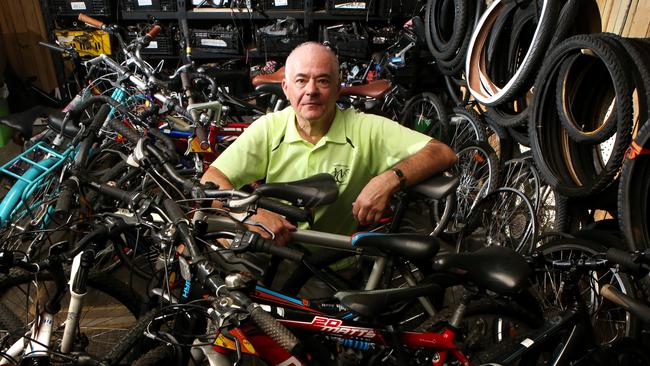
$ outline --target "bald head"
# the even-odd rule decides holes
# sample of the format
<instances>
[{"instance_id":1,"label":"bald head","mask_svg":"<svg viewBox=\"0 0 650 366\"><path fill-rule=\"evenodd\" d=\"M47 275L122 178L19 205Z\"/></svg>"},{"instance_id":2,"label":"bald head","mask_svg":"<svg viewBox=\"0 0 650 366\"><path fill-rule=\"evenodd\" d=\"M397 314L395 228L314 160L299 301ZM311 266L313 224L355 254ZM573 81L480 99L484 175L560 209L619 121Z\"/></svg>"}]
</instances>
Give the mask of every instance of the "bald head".
<instances>
[{"instance_id":1,"label":"bald head","mask_svg":"<svg viewBox=\"0 0 650 366\"><path fill-rule=\"evenodd\" d=\"M289 55L286 60L285 69L285 78L288 78L294 70L296 63L306 60L314 60L320 57L326 57L330 60L328 61L332 66L332 73L338 77L339 73L339 63L336 54L330 49L317 42L311 41L298 45Z\"/></svg>"}]
</instances>

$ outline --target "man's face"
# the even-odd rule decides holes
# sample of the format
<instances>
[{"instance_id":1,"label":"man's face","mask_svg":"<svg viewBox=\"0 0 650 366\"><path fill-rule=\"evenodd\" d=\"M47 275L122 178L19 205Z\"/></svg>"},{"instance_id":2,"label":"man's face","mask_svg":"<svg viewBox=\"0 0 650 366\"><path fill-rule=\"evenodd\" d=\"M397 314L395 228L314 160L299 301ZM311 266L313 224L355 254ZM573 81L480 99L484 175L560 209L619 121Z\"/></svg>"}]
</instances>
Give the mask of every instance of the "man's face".
<instances>
[{"instance_id":1,"label":"man's face","mask_svg":"<svg viewBox=\"0 0 650 366\"><path fill-rule=\"evenodd\" d=\"M287 67L286 76L282 83L283 89L295 111L298 118L309 121L314 121L333 115L338 97L340 88L337 74L330 55L327 51L314 47L300 49Z\"/></svg>"}]
</instances>

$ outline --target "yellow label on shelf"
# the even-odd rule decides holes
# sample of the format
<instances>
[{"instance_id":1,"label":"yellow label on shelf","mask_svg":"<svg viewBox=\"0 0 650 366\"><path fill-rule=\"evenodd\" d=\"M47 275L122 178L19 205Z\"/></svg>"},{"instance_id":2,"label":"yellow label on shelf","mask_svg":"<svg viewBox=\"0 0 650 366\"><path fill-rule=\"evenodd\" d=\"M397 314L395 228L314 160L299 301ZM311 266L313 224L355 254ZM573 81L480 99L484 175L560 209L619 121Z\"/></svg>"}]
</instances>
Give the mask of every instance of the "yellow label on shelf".
<instances>
[{"instance_id":1,"label":"yellow label on shelf","mask_svg":"<svg viewBox=\"0 0 650 366\"><path fill-rule=\"evenodd\" d=\"M109 34L101 30L55 30L55 34L58 41L64 44L73 46L78 51L80 56L97 56L101 54L111 55L111 46Z\"/></svg>"}]
</instances>

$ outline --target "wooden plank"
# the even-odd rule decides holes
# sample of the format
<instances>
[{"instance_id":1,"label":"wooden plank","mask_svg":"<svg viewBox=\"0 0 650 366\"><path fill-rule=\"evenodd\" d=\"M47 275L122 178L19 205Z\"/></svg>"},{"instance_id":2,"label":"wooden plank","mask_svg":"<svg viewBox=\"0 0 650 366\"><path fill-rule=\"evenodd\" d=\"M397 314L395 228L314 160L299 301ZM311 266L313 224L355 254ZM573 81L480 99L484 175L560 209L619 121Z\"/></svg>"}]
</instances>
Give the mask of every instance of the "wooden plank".
<instances>
[{"instance_id":1,"label":"wooden plank","mask_svg":"<svg viewBox=\"0 0 650 366\"><path fill-rule=\"evenodd\" d=\"M605 31L609 30L609 24L614 5L618 3L616 1L608 0L604 0L602 4L601 11L602 26L602 30Z\"/></svg>"},{"instance_id":2,"label":"wooden plank","mask_svg":"<svg viewBox=\"0 0 650 366\"><path fill-rule=\"evenodd\" d=\"M629 8L626 15L625 23L623 24L623 28L622 35L626 37L629 37L632 26L639 4L639 0L631 0Z\"/></svg>"},{"instance_id":3,"label":"wooden plank","mask_svg":"<svg viewBox=\"0 0 650 366\"><path fill-rule=\"evenodd\" d=\"M647 33L650 25L650 0L639 0L636 10L634 14L631 18L628 36L637 38L648 37Z\"/></svg>"}]
</instances>

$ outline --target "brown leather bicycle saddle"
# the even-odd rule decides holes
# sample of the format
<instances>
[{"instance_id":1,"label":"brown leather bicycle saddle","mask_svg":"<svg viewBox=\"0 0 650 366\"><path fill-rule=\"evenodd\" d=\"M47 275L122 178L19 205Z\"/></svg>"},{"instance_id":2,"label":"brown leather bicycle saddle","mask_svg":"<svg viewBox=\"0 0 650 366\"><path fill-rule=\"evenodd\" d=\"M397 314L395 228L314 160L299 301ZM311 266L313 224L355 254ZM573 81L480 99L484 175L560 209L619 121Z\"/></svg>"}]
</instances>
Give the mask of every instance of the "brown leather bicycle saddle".
<instances>
[{"instance_id":1,"label":"brown leather bicycle saddle","mask_svg":"<svg viewBox=\"0 0 650 366\"><path fill-rule=\"evenodd\" d=\"M379 98L385 94L391 88L391 84L388 80L383 79L379 80L372 81L367 84L342 87L340 95L350 95L363 96L375 98Z\"/></svg>"},{"instance_id":2,"label":"brown leather bicycle saddle","mask_svg":"<svg viewBox=\"0 0 650 366\"><path fill-rule=\"evenodd\" d=\"M281 83L284 77L285 69L284 65L273 73L269 74L260 74L255 76L251 81L253 86L256 87L264 84L275 83Z\"/></svg>"}]
</instances>

